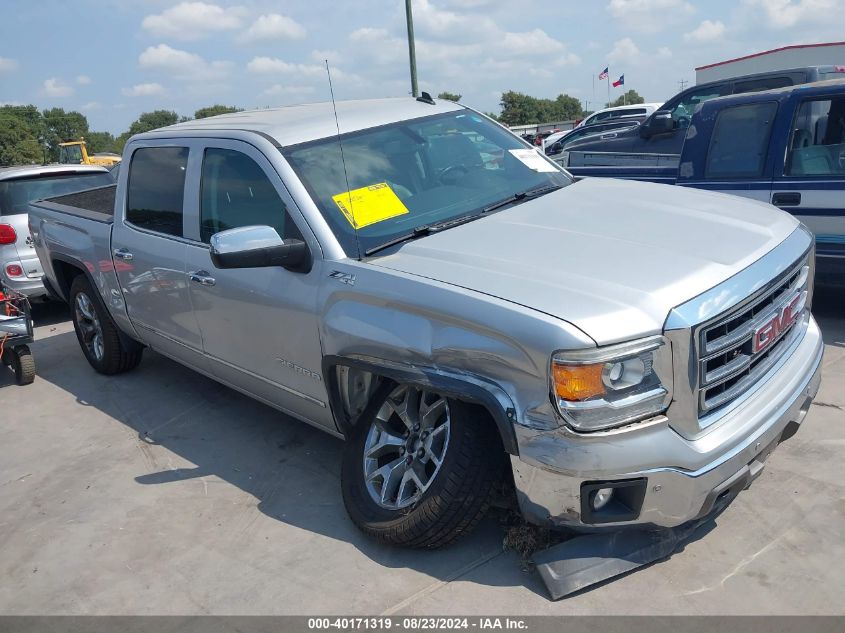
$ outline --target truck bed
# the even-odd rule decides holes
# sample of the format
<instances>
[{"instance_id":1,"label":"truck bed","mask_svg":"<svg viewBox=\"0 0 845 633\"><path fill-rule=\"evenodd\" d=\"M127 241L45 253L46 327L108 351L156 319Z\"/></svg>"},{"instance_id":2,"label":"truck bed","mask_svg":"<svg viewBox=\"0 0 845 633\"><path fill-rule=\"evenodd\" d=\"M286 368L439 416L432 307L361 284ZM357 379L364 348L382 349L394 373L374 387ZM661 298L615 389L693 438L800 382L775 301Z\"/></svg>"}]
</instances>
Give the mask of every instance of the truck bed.
<instances>
[{"instance_id":1,"label":"truck bed","mask_svg":"<svg viewBox=\"0 0 845 633\"><path fill-rule=\"evenodd\" d=\"M114 207L116 192L116 184L50 198L36 202L37 206L57 212L72 215L99 222L108 223L113 223Z\"/></svg>"}]
</instances>

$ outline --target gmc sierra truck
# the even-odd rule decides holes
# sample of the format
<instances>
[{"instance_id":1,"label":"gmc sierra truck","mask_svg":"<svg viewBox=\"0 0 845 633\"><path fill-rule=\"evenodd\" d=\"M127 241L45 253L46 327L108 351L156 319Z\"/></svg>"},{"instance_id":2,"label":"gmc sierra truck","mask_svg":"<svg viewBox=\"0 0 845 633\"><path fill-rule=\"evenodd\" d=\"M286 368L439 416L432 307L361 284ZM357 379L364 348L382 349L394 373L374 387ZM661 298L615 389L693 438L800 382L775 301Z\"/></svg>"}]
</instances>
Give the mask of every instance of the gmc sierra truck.
<instances>
[{"instance_id":1,"label":"gmc sierra truck","mask_svg":"<svg viewBox=\"0 0 845 633\"><path fill-rule=\"evenodd\" d=\"M30 217L32 236L51 291L69 302L81 349L96 372L113 375L136 367L145 346L346 441L341 469L342 498L355 525L385 543L436 548L470 531L511 475L523 515L536 525L587 530L678 526L707 515L751 483L771 451L798 429L818 389L823 343L812 313L813 237L795 218L765 203L677 187L604 179L573 180L564 170L503 127L470 108L425 97L337 102L336 116L331 103L236 113L184 123L135 136L127 143L117 185L34 203Z\"/></svg>"}]
</instances>

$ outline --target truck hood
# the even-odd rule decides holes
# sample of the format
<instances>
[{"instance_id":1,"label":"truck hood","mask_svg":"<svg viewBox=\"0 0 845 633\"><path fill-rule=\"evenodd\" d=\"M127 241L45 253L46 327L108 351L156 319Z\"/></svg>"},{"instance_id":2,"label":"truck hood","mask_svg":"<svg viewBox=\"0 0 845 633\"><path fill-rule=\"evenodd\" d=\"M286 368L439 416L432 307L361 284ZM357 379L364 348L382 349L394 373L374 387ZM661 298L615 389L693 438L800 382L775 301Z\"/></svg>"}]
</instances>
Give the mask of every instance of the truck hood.
<instances>
[{"instance_id":1,"label":"truck hood","mask_svg":"<svg viewBox=\"0 0 845 633\"><path fill-rule=\"evenodd\" d=\"M799 225L791 216L767 204L737 197L674 186L607 179L585 179L551 194L506 209L491 216L404 244L396 253L368 260L374 265L436 280L519 304L568 321L602 345L660 332L670 310L729 278L775 248Z\"/></svg>"}]
</instances>

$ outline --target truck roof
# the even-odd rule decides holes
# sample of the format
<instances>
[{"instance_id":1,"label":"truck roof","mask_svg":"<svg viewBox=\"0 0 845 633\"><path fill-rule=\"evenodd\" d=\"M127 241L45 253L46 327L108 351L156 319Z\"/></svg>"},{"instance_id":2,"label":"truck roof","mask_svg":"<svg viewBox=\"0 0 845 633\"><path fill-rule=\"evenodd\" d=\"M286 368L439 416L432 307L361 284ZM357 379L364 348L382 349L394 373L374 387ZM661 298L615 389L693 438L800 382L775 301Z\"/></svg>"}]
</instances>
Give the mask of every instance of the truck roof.
<instances>
[{"instance_id":1,"label":"truck roof","mask_svg":"<svg viewBox=\"0 0 845 633\"><path fill-rule=\"evenodd\" d=\"M465 107L446 100L437 99L434 105L419 101L411 97L337 101L337 127L332 101L238 112L184 122L139 135L135 139L154 139L162 131L196 132L203 136L211 131L245 130L271 137L279 146L287 146L335 136L338 125L342 134L416 118L465 109Z\"/></svg>"},{"instance_id":2,"label":"truck roof","mask_svg":"<svg viewBox=\"0 0 845 633\"><path fill-rule=\"evenodd\" d=\"M5 167L0 167L0 180L5 180L60 173L109 172L104 167L91 165L55 164L51 165L25 165Z\"/></svg>"},{"instance_id":3,"label":"truck roof","mask_svg":"<svg viewBox=\"0 0 845 633\"><path fill-rule=\"evenodd\" d=\"M827 91L831 88L840 88L845 89L845 79L830 79L809 83L792 85L758 92L732 94L714 98L701 103L702 110L722 107L727 104L740 103L748 103L756 101L771 101L774 96L779 101L798 91L806 93L810 96L816 93L821 93Z\"/></svg>"}]
</instances>

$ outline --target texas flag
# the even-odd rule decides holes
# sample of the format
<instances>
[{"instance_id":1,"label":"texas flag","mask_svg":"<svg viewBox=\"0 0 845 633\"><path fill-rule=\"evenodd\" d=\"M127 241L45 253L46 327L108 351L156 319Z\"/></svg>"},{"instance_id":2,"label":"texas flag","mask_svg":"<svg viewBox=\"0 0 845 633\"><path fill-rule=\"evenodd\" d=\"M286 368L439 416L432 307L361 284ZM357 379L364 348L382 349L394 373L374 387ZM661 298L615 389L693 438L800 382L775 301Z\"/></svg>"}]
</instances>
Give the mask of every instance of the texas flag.
<instances>
[{"instance_id":1,"label":"texas flag","mask_svg":"<svg viewBox=\"0 0 845 633\"><path fill-rule=\"evenodd\" d=\"M618 87L624 85L624 74L620 76L618 80L612 83L613 88L614 87Z\"/></svg>"},{"instance_id":2,"label":"texas flag","mask_svg":"<svg viewBox=\"0 0 845 633\"><path fill-rule=\"evenodd\" d=\"M609 72L609 67L606 67L597 77L601 80L607 79Z\"/></svg>"}]
</instances>

